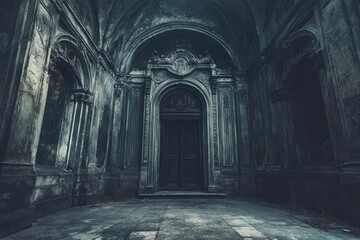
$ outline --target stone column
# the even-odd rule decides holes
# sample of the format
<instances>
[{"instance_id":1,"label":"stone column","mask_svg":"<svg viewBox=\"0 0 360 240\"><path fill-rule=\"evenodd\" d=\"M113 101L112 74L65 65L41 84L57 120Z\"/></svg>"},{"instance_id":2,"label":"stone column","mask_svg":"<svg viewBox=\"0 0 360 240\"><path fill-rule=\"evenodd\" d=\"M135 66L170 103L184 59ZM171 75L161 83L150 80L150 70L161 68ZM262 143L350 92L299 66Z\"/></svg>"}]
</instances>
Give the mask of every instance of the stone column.
<instances>
[{"instance_id":1,"label":"stone column","mask_svg":"<svg viewBox=\"0 0 360 240\"><path fill-rule=\"evenodd\" d=\"M63 139L61 143L60 148L67 147L66 162L60 162L57 164L69 169L78 170L82 168L86 168L87 164L87 152L84 151L85 146L87 143L88 139L86 139L88 135L87 133L88 129L89 111L92 105L91 99L92 99L91 95L89 92L82 90L75 90L70 99L71 106L68 106L66 112L67 118L71 120L63 124L63 129L68 128L69 129L67 141Z\"/></svg>"}]
</instances>

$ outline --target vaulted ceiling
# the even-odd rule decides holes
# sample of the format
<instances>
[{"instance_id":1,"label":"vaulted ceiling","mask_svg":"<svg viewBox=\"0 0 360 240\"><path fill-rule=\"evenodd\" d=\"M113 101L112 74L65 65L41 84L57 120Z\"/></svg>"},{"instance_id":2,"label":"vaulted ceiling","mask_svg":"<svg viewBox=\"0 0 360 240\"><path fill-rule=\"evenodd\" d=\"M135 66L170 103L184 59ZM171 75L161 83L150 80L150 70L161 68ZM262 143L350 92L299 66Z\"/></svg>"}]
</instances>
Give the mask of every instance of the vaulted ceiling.
<instances>
[{"instance_id":1,"label":"vaulted ceiling","mask_svg":"<svg viewBox=\"0 0 360 240\"><path fill-rule=\"evenodd\" d=\"M258 52L259 46L258 36L263 27L268 0L68 0L83 22L90 32L98 42L99 46L106 51L112 57L116 65L121 62L120 58L126 53L127 49L123 49L127 44L140 36L145 31L150 30L162 24L174 22L184 22L198 25L206 28L210 28L219 33L233 45L240 54L246 55L245 58L249 58Z\"/></svg>"}]
</instances>

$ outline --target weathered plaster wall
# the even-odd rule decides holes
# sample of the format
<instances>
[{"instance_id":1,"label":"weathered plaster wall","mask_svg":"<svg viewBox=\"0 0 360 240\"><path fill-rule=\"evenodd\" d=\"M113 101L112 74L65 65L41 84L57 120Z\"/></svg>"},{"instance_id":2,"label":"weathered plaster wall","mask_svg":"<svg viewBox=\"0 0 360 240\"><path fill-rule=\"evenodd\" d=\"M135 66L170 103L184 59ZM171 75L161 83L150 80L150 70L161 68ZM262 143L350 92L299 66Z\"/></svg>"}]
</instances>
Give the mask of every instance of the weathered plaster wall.
<instances>
[{"instance_id":1,"label":"weathered plaster wall","mask_svg":"<svg viewBox=\"0 0 360 240\"><path fill-rule=\"evenodd\" d=\"M354 199L359 199L358 150L357 143L359 135L357 119L359 119L357 101L359 94L358 40L359 7L356 1L329 0L316 2L306 1L301 2L296 5L295 1L286 1L286 5L276 6L283 1L278 1L273 7L273 13L268 16L268 25L261 40L263 46L267 46L264 51L264 63L250 77L250 99L251 139L254 169L256 169L258 194L273 200L292 202L311 207L328 209L343 215L354 221L358 221L358 207L354 205ZM310 55L314 62L314 66L320 79L321 88L335 156L335 162L330 162L323 165L313 164L307 165L301 162L297 153L298 146L294 135L293 110L287 99L291 99L291 92L282 88L281 82L284 82L286 75L279 75L279 67L276 56L290 45L301 32L317 38L319 42ZM297 49L305 49L305 45L297 43ZM284 54L279 57L284 59Z\"/></svg>"},{"instance_id":2,"label":"weathered plaster wall","mask_svg":"<svg viewBox=\"0 0 360 240\"><path fill-rule=\"evenodd\" d=\"M166 0L142 1L97 1L85 0L53 1L31 0L27 1L1 1L0 6L0 20L8 23L0 25L0 206L0 237L29 226L35 218L63 208L95 202L107 195L114 196L134 196L141 181L143 128L148 79L145 70L141 76L128 75L133 68L146 69L153 50L143 43L155 44L159 51L170 47L154 37L160 32L181 29L180 35L187 31L189 39L195 40L194 31L203 36L198 39L197 51L215 48L213 56L218 69L212 69L208 74L216 78L203 82L204 74L195 74L209 92L209 102L219 108L208 118L219 117L219 121L208 127L210 131L222 131L219 142L211 145L209 151L218 154L214 159L214 169L209 190L218 191L220 185L227 194L257 195L272 200L295 203L314 208L328 208L354 221L359 221L360 181L360 111L360 30L360 2L355 0L287 1L256 0L252 1L211 0L170 2ZM291 96L285 80L295 65L305 58L311 61L320 80L335 160L324 164L305 164L301 160L296 139ZM56 161L37 161L37 153L46 106L50 76L53 70L61 70L65 79L72 79L73 86L65 103ZM69 49L58 48L62 40ZM207 38L213 38L216 44L205 42ZM143 61L130 61L135 55Z\"/></svg>"},{"instance_id":3,"label":"weathered plaster wall","mask_svg":"<svg viewBox=\"0 0 360 240\"><path fill-rule=\"evenodd\" d=\"M1 194L0 237L31 225L33 219L58 210L76 205L87 204L98 200L104 196L104 176L109 148L107 143L109 138L113 91L114 74L106 58L88 38L87 32L81 27L81 23L74 21L76 29L69 27L69 18L74 17L70 10L65 18L60 18L59 9L69 10L63 5L56 5L49 1L23 1L17 6L8 6L8 12L14 15L14 19L9 18L13 23L8 26L13 28L15 41L6 42L5 35L1 46L9 65L1 65L5 73L1 83L2 98L1 107L5 115L1 114ZM54 81L49 77L53 71L62 71L64 81L72 81L73 90L65 99L66 110L60 117L62 122L60 138L55 161L47 163L47 159L37 160L37 150L43 122L45 112L49 81ZM70 73L78 74L79 78L74 82ZM79 50L74 51L67 49L68 43ZM17 11L23 16L16 21ZM65 45L59 42L68 41Z\"/></svg>"},{"instance_id":4,"label":"weathered plaster wall","mask_svg":"<svg viewBox=\"0 0 360 240\"><path fill-rule=\"evenodd\" d=\"M7 9L2 7L9 7L9 13L13 16L9 18L9 24L7 29L8 37L6 47L3 41L5 49L2 62L7 64L1 66L1 112L0 119L1 123L0 142L0 162L1 166L0 181L0 200L1 204L0 225L0 236L4 236L10 232L14 232L31 225L34 209L30 201L35 182L33 167L34 146L30 139L34 137L37 118L30 119L27 117L34 117L34 113L40 111L34 102L40 98L39 90L40 84L34 80L34 78L43 79L43 76L36 71L32 72L27 68L35 63L35 54L41 45L48 43L32 42L35 39L39 40L39 34L34 32L33 30L38 22L33 22L39 12L35 1L20 1L13 4L2 2L1 5L1 11L7 11ZM47 61L47 56L46 52L40 52L42 62ZM24 129L16 128L14 123L24 125ZM28 57L28 52L32 52L32 58ZM14 28L11 32L8 28ZM0 15L6 17L5 13Z\"/></svg>"}]
</instances>

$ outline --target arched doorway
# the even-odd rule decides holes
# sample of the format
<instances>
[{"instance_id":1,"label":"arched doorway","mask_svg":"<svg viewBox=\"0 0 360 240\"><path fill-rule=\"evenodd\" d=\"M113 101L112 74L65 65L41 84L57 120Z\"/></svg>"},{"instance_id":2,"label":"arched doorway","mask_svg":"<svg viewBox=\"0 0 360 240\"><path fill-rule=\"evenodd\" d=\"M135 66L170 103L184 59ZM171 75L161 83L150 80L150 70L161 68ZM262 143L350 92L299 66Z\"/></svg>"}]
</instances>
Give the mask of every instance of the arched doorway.
<instances>
[{"instance_id":1,"label":"arched doorway","mask_svg":"<svg viewBox=\"0 0 360 240\"><path fill-rule=\"evenodd\" d=\"M203 136L203 104L199 97L193 92L186 88L177 88L167 93L163 98L160 104L160 122L161 126L160 143L160 163L159 186L163 190L183 190L190 191L203 190L204 186L204 172L203 149L202 144L204 143Z\"/></svg>"},{"instance_id":2,"label":"arched doorway","mask_svg":"<svg viewBox=\"0 0 360 240\"><path fill-rule=\"evenodd\" d=\"M321 88L320 80L311 60L307 58L298 63L292 70L289 75L290 84L292 91L293 99L292 103L293 107L293 117L295 136L299 148L298 153L300 160L303 165L327 165L333 163L334 159L332 144Z\"/></svg>"}]
</instances>

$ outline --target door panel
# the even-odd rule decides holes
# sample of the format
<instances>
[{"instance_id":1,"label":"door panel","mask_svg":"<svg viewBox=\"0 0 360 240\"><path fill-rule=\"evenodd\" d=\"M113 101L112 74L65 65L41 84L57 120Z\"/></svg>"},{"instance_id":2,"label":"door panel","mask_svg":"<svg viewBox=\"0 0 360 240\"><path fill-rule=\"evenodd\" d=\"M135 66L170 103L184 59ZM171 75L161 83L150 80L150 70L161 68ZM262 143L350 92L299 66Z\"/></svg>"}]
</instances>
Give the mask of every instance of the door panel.
<instances>
[{"instance_id":1,"label":"door panel","mask_svg":"<svg viewBox=\"0 0 360 240\"><path fill-rule=\"evenodd\" d=\"M162 121L161 157L160 185L162 189L171 190L200 190L202 183L201 153L200 142L201 137L200 126L200 120L174 120L168 119Z\"/></svg>"},{"instance_id":2,"label":"door panel","mask_svg":"<svg viewBox=\"0 0 360 240\"><path fill-rule=\"evenodd\" d=\"M161 149L163 150L161 154L163 159L167 161L161 161L161 184L170 188L177 188L180 184L180 150L181 152L180 145L180 133L181 129L180 127L180 123L176 121L164 121L164 124L162 124L162 138Z\"/></svg>"}]
</instances>

